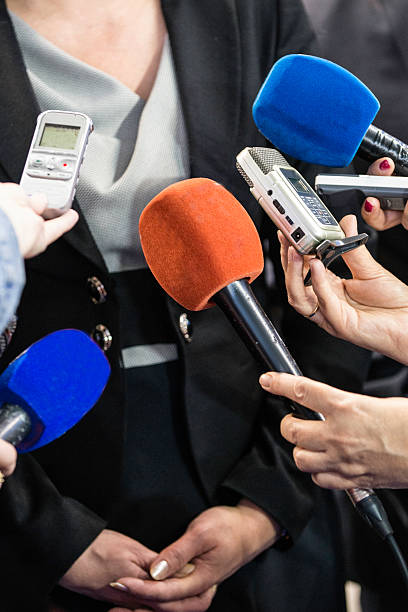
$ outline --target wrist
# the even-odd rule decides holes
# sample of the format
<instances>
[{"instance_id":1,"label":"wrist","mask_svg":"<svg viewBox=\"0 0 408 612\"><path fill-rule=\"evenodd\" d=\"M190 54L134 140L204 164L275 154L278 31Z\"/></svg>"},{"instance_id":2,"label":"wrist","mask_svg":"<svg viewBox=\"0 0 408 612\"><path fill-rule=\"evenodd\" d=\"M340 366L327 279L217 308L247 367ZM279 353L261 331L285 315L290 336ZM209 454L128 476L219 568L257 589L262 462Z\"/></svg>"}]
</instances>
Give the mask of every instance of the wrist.
<instances>
[{"instance_id":1,"label":"wrist","mask_svg":"<svg viewBox=\"0 0 408 612\"><path fill-rule=\"evenodd\" d=\"M280 524L269 514L261 508L246 498L242 498L237 507L241 514L242 518L245 522L245 547L247 555L252 558L259 554L277 542L284 534L284 530Z\"/></svg>"}]
</instances>

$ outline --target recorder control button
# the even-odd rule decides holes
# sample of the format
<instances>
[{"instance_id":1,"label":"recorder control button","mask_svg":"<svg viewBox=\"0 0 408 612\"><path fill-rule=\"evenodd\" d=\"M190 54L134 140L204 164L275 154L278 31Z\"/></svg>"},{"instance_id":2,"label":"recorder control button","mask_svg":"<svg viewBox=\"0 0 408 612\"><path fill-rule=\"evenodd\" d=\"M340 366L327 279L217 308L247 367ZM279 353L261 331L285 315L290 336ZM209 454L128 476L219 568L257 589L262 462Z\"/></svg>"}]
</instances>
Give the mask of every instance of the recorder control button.
<instances>
[{"instance_id":1,"label":"recorder control button","mask_svg":"<svg viewBox=\"0 0 408 612\"><path fill-rule=\"evenodd\" d=\"M56 172L54 175L54 177L59 179L66 180L70 179L72 177L72 173L70 172Z\"/></svg>"},{"instance_id":2,"label":"recorder control button","mask_svg":"<svg viewBox=\"0 0 408 612\"><path fill-rule=\"evenodd\" d=\"M47 169L52 170L56 167L57 163L55 158L53 157L49 157L46 164Z\"/></svg>"},{"instance_id":3,"label":"recorder control button","mask_svg":"<svg viewBox=\"0 0 408 612\"><path fill-rule=\"evenodd\" d=\"M35 177L45 177L46 175L47 174L43 170L31 169L31 168L27 170L27 174L30 176Z\"/></svg>"},{"instance_id":4,"label":"recorder control button","mask_svg":"<svg viewBox=\"0 0 408 612\"><path fill-rule=\"evenodd\" d=\"M65 159L60 160L58 166L58 168L62 171L68 172L73 170L75 165L73 160L71 159L67 159L63 158Z\"/></svg>"},{"instance_id":5,"label":"recorder control button","mask_svg":"<svg viewBox=\"0 0 408 612\"><path fill-rule=\"evenodd\" d=\"M287 215L285 218L286 218L287 222L291 225L295 224L294 223L292 219Z\"/></svg>"},{"instance_id":6,"label":"recorder control button","mask_svg":"<svg viewBox=\"0 0 408 612\"><path fill-rule=\"evenodd\" d=\"M294 240L296 243L300 241L305 235L304 231L299 227L298 227L291 235Z\"/></svg>"},{"instance_id":7,"label":"recorder control button","mask_svg":"<svg viewBox=\"0 0 408 612\"><path fill-rule=\"evenodd\" d=\"M43 167L45 162L45 158L40 156L33 156L30 158L29 165L30 167L34 168L38 168Z\"/></svg>"},{"instance_id":8,"label":"recorder control button","mask_svg":"<svg viewBox=\"0 0 408 612\"><path fill-rule=\"evenodd\" d=\"M274 199L273 202L273 204L281 214L285 214L285 210L278 200Z\"/></svg>"}]
</instances>

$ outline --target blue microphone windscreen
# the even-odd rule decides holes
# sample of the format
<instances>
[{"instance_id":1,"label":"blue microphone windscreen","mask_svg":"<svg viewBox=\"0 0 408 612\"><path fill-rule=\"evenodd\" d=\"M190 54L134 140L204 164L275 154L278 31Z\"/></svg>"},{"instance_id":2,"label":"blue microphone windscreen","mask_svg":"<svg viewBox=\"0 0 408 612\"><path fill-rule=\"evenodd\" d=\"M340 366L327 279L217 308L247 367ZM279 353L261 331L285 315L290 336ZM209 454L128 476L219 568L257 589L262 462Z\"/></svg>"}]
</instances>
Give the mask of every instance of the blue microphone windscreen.
<instances>
[{"instance_id":1,"label":"blue microphone windscreen","mask_svg":"<svg viewBox=\"0 0 408 612\"><path fill-rule=\"evenodd\" d=\"M336 167L347 166L352 160L364 136L380 107L378 100L362 82L347 70L330 61L309 55L291 54L283 57L275 63L260 90L253 105L253 116L258 129L272 144L283 152L303 161Z\"/></svg>"},{"instance_id":2,"label":"blue microphone windscreen","mask_svg":"<svg viewBox=\"0 0 408 612\"><path fill-rule=\"evenodd\" d=\"M0 405L6 403L20 405L29 415L33 425L29 435L16 447L20 452L31 451L44 445L59 437L76 424L93 406L99 398L107 382L110 372L109 362L102 351L90 337L83 332L73 329L66 329L51 333L32 345L9 365L0 377Z\"/></svg>"}]
</instances>

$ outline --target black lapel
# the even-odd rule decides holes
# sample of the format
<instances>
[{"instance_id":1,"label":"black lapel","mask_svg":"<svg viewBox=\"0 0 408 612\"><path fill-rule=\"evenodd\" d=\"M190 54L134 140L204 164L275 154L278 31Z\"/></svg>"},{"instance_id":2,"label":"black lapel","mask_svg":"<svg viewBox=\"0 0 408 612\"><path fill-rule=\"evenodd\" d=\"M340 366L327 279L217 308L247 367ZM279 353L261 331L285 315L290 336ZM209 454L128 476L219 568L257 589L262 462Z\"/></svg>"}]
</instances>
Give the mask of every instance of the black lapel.
<instances>
[{"instance_id":1,"label":"black lapel","mask_svg":"<svg viewBox=\"0 0 408 612\"><path fill-rule=\"evenodd\" d=\"M0 164L7 179L13 182L19 182L27 153L30 145L37 118L40 111L30 84L4 1L0 1L0 84L7 84L0 87ZM74 228L63 238L100 268L106 269L103 259L93 239L83 215L80 213L80 219ZM79 204L75 201L73 207L80 212Z\"/></svg>"},{"instance_id":2,"label":"black lapel","mask_svg":"<svg viewBox=\"0 0 408 612\"><path fill-rule=\"evenodd\" d=\"M408 13L406 0L379 0L380 4L383 9L384 16L388 21L390 25L390 33L393 37L397 46L401 53L402 58L407 68L408 68Z\"/></svg>"},{"instance_id":3,"label":"black lapel","mask_svg":"<svg viewBox=\"0 0 408 612\"><path fill-rule=\"evenodd\" d=\"M238 22L234 0L202 0L198 1L180 0L162 0L162 6L168 29L176 70L188 135L191 169L192 176L203 176L222 181L226 165L229 161L237 138L241 89L241 63Z\"/></svg>"}]
</instances>

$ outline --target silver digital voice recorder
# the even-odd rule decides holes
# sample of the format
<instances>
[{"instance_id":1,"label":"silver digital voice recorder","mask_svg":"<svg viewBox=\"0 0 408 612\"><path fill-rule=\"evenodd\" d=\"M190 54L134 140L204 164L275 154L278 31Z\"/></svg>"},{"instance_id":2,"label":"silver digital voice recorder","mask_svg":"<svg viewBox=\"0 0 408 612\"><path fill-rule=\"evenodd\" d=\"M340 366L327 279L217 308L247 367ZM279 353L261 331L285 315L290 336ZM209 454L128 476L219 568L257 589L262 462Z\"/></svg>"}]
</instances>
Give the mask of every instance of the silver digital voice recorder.
<instances>
[{"instance_id":1,"label":"silver digital voice recorder","mask_svg":"<svg viewBox=\"0 0 408 612\"><path fill-rule=\"evenodd\" d=\"M368 238L367 233L346 238L339 224L325 205L298 171L290 165L277 150L258 147L247 147L237 155L237 168L249 186L251 192L267 214L295 248L304 255L316 255L327 267L339 256L364 244ZM310 271L305 278L305 285L311 284Z\"/></svg>"},{"instance_id":2,"label":"silver digital voice recorder","mask_svg":"<svg viewBox=\"0 0 408 612\"><path fill-rule=\"evenodd\" d=\"M38 115L36 127L20 182L27 194L38 192L44 193L48 200L48 205L42 216L48 219L61 215L71 207L79 178L79 173L90 134L93 130L93 121L84 113L54 110L48 110Z\"/></svg>"},{"instance_id":3,"label":"silver digital voice recorder","mask_svg":"<svg viewBox=\"0 0 408 612\"><path fill-rule=\"evenodd\" d=\"M256 147L247 147L237 155L237 167L249 186L251 192L265 211L296 249L303 254L314 254L316 247L326 240L344 239L345 235L336 220L317 195L298 171L290 165L278 151L273 149Z\"/></svg>"}]
</instances>

